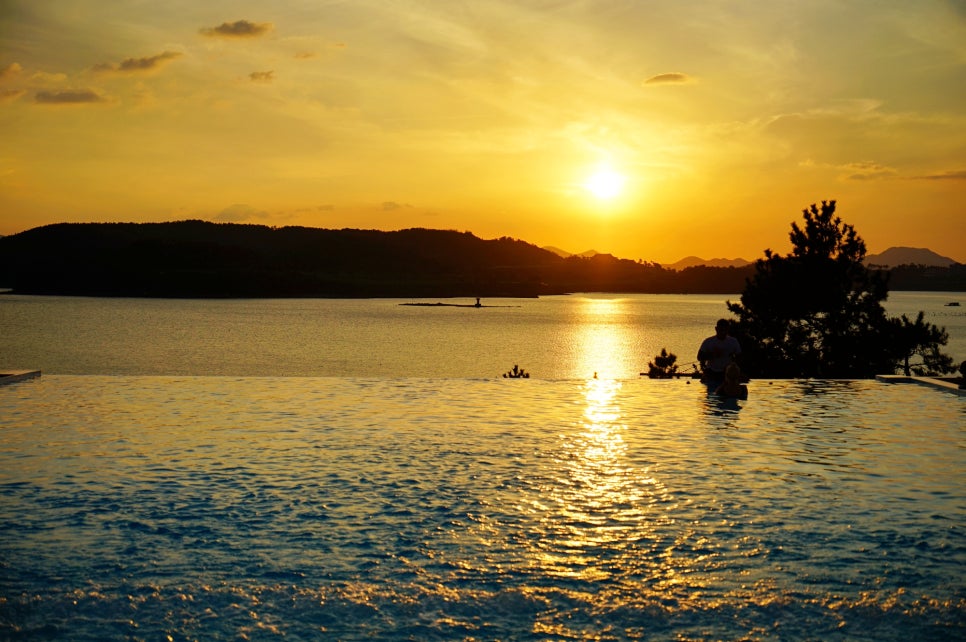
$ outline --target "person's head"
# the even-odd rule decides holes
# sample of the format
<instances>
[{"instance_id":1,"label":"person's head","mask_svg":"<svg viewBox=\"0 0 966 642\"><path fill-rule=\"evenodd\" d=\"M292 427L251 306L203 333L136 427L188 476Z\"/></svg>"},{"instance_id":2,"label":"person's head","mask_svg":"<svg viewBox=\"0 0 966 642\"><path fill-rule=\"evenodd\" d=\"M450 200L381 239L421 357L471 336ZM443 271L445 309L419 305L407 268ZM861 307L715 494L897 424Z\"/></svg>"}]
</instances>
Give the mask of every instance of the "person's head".
<instances>
[{"instance_id":1,"label":"person's head","mask_svg":"<svg viewBox=\"0 0 966 642\"><path fill-rule=\"evenodd\" d=\"M719 319L715 326L716 333L719 338L723 338L728 335L730 327L730 322L726 319Z\"/></svg>"},{"instance_id":2,"label":"person's head","mask_svg":"<svg viewBox=\"0 0 966 642\"><path fill-rule=\"evenodd\" d=\"M736 363L732 362L726 367L725 372L725 379L729 382L735 383L739 382L740 378L740 368Z\"/></svg>"}]
</instances>

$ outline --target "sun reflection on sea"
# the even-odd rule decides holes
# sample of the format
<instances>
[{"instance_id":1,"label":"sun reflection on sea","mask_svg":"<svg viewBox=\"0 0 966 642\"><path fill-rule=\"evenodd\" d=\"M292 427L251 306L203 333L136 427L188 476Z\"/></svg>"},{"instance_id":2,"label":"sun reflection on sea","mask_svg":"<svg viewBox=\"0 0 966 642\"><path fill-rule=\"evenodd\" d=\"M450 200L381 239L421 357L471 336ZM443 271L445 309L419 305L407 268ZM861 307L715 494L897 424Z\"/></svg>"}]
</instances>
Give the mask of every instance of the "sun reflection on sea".
<instances>
[{"instance_id":1,"label":"sun reflection on sea","mask_svg":"<svg viewBox=\"0 0 966 642\"><path fill-rule=\"evenodd\" d=\"M627 378L639 376L642 347L638 344L639 335L630 323L627 303L624 299L596 298L584 298L577 310L578 317L573 326L577 329L571 339L575 362L575 372L579 377L616 378Z\"/></svg>"}]
</instances>

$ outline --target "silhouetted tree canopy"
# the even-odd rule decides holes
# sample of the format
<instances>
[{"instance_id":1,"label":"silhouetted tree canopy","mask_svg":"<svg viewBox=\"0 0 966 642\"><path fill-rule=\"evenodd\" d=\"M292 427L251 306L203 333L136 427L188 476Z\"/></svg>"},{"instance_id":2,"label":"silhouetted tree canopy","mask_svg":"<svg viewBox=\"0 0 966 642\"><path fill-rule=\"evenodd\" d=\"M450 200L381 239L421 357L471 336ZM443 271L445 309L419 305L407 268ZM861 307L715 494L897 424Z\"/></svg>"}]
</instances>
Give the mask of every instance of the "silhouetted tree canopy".
<instances>
[{"instance_id":1,"label":"silhouetted tree canopy","mask_svg":"<svg viewBox=\"0 0 966 642\"><path fill-rule=\"evenodd\" d=\"M792 252L785 257L766 249L765 257L756 261L754 274L745 287L739 302L728 302L728 309L738 317L731 331L743 343L742 368L752 376L777 378L794 377L867 378L914 368L909 361L918 355L917 371L942 373L949 371L952 361L938 350L949 339L943 330L922 321L922 313L915 323L904 317L888 318L882 304L888 294L888 273L869 269L863 265L867 247L853 227L835 216L836 201L823 201L820 207L813 205L803 211L804 224L791 223Z\"/></svg>"}]
</instances>

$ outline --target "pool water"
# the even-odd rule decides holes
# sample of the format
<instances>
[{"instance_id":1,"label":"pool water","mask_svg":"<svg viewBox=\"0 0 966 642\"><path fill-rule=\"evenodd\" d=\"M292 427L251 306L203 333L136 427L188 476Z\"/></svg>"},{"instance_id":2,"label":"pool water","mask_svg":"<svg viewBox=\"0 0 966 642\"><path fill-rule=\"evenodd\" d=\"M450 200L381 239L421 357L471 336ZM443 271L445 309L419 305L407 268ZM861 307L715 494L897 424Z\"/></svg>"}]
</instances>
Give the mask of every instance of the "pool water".
<instances>
[{"instance_id":1,"label":"pool water","mask_svg":"<svg viewBox=\"0 0 966 642\"><path fill-rule=\"evenodd\" d=\"M866 381L753 381L749 401L721 403L687 380L609 379L539 380L398 378L47 376L0 388L0 638L95 640L582 640L945 640L966 638L966 401L927 387Z\"/></svg>"}]
</instances>

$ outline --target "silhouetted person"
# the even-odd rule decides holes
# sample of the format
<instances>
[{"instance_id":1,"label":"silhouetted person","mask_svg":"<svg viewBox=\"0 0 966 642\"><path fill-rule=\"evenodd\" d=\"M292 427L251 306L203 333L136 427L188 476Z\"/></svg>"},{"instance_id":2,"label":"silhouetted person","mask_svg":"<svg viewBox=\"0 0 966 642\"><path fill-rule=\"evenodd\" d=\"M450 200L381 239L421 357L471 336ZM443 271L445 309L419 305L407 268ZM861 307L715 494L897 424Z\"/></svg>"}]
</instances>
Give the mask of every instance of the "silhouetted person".
<instances>
[{"instance_id":1,"label":"silhouetted person","mask_svg":"<svg viewBox=\"0 0 966 642\"><path fill-rule=\"evenodd\" d=\"M477 297L476 300L475 307L480 308L478 307L482 307L480 297Z\"/></svg>"},{"instance_id":2,"label":"silhouetted person","mask_svg":"<svg viewBox=\"0 0 966 642\"><path fill-rule=\"evenodd\" d=\"M741 383L741 373L738 365L732 362L725 369L724 381L718 387L715 391L715 394L722 397L740 399L744 400L748 398L748 391L747 387Z\"/></svg>"},{"instance_id":3,"label":"silhouetted person","mask_svg":"<svg viewBox=\"0 0 966 642\"><path fill-rule=\"evenodd\" d=\"M735 337L729 335L730 323L725 319L719 319L715 325L716 334L705 339L700 346L697 356L697 360L701 365L703 373L702 381L710 388L717 388L725 379L725 370L741 352L740 344Z\"/></svg>"},{"instance_id":4,"label":"silhouetted person","mask_svg":"<svg viewBox=\"0 0 966 642\"><path fill-rule=\"evenodd\" d=\"M960 378L959 387L961 389L966 389L966 359L961 364L959 368L959 372L961 376Z\"/></svg>"}]
</instances>

